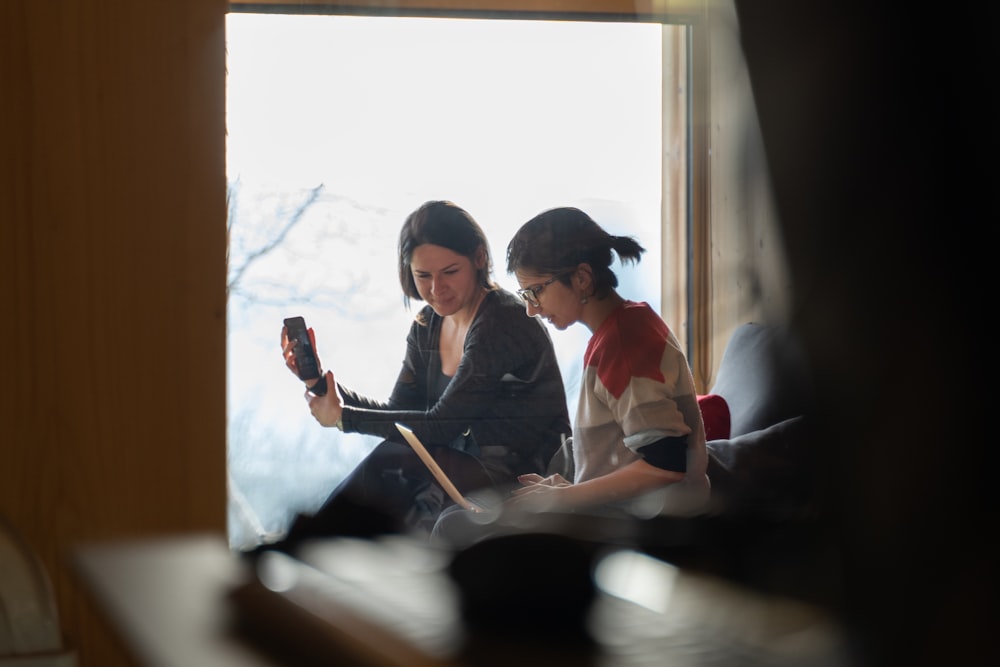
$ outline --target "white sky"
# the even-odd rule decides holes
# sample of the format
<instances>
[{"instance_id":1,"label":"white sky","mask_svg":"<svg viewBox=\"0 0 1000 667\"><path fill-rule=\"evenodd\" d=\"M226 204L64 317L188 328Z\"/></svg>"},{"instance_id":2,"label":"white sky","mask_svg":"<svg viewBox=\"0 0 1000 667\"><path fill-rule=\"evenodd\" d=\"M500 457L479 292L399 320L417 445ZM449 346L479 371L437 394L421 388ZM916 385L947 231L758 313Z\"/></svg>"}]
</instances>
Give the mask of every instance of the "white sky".
<instances>
[{"instance_id":1,"label":"white sky","mask_svg":"<svg viewBox=\"0 0 1000 667\"><path fill-rule=\"evenodd\" d=\"M229 19L229 130L232 137L254 137L254 141L229 143L230 175L297 185L318 178L360 194L384 198L388 181L398 196L427 199L439 191L458 201L457 191L491 189L501 199L545 199L545 208L567 198L641 200L643 193L659 192L660 146L649 134L660 125L660 25L367 17L318 17L230 14Z\"/></svg>"}]
</instances>

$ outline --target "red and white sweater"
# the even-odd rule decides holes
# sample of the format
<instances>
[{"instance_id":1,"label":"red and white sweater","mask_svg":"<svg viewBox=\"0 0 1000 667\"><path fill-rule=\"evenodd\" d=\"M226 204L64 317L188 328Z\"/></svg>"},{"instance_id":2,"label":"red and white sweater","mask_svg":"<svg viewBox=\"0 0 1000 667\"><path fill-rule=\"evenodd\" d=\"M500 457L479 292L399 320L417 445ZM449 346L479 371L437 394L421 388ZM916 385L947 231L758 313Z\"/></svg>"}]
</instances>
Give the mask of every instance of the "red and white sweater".
<instances>
[{"instance_id":1,"label":"red and white sweater","mask_svg":"<svg viewBox=\"0 0 1000 667\"><path fill-rule=\"evenodd\" d=\"M706 510L710 489L707 473L706 438L691 371L677 339L666 324L648 304L628 301L614 311L592 336L587 347L572 445L577 483L607 474L642 457L636 452L638 448L669 436L687 436L687 468L684 480L647 495L630 506L642 515L665 514L681 515L697 513Z\"/></svg>"}]
</instances>

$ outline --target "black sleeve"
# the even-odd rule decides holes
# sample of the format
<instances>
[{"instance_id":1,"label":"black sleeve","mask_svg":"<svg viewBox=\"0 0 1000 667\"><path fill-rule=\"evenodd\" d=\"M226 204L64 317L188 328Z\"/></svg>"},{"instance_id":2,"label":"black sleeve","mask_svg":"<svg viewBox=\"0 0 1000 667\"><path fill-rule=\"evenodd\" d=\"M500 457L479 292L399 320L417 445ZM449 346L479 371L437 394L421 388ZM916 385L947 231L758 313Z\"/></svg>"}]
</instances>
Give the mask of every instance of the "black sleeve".
<instances>
[{"instance_id":1,"label":"black sleeve","mask_svg":"<svg viewBox=\"0 0 1000 667\"><path fill-rule=\"evenodd\" d=\"M637 451L644 459L649 464L662 469L676 472L685 473L687 469L687 435L681 436L666 437L638 448Z\"/></svg>"}]
</instances>

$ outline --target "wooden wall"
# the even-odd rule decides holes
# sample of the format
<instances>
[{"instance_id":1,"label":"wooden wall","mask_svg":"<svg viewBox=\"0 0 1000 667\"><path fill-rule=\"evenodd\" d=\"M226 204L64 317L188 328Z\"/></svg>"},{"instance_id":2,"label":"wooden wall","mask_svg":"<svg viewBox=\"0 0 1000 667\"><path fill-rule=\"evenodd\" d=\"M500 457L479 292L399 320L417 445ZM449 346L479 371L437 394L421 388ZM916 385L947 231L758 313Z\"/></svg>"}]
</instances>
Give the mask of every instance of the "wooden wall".
<instances>
[{"instance_id":1,"label":"wooden wall","mask_svg":"<svg viewBox=\"0 0 1000 667\"><path fill-rule=\"evenodd\" d=\"M67 641L83 665L119 665L125 661L67 565L71 549L80 543L116 538L193 531L225 532L225 309L226 193L224 158L225 0L173 0L169 2L103 2L12 0L0 4L0 138L0 185L2 325L0 510L50 569Z\"/></svg>"},{"instance_id":2,"label":"wooden wall","mask_svg":"<svg viewBox=\"0 0 1000 667\"><path fill-rule=\"evenodd\" d=\"M82 665L127 665L128 657L82 590L68 562L72 549L82 543L141 536L225 530L225 269L226 238L225 129L225 0L126 2L9 0L0 4L0 223L0 269L3 310L0 421L0 511L42 558L52 577L67 646L76 651ZM720 348L738 323L779 313L785 284L750 95L740 62L730 3L721 2L719 38L712 41L711 106L712 337Z\"/></svg>"},{"instance_id":3,"label":"wooden wall","mask_svg":"<svg viewBox=\"0 0 1000 667\"><path fill-rule=\"evenodd\" d=\"M706 324L708 349L706 389L711 386L726 343L735 327L748 321L789 324L792 290L785 245L777 217L766 157L746 64L742 52L737 18L731 2L711 2L708 14L708 140L708 194L709 246L701 255L709 266L707 292L710 313Z\"/></svg>"}]
</instances>

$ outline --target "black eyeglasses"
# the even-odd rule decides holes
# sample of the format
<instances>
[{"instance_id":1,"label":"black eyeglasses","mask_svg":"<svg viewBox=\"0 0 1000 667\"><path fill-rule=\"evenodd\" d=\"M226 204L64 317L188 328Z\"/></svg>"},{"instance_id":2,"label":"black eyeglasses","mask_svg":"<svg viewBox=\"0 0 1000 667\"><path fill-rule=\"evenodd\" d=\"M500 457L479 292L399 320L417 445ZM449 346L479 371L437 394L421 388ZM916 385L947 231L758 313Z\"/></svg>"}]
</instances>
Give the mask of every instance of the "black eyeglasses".
<instances>
[{"instance_id":1,"label":"black eyeglasses","mask_svg":"<svg viewBox=\"0 0 1000 667\"><path fill-rule=\"evenodd\" d=\"M554 282L560 278L573 272L573 270L567 270L553 276L549 279L542 283L517 290L517 295L532 306L536 308L541 307L538 298L539 294L543 291L545 287Z\"/></svg>"}]
</instances>

